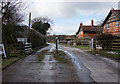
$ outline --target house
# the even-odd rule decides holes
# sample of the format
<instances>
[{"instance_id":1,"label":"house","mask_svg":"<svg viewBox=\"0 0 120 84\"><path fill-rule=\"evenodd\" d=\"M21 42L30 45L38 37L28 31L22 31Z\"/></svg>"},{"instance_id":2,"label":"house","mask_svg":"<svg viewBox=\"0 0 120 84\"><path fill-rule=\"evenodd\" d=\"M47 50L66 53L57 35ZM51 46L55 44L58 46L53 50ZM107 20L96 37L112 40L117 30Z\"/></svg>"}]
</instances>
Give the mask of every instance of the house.
<instances>
[{"instance_id":1,"label":"house","mask_svg":"<svg viewBox=\"0 0 120 84\"><path fill-rule=\"evenodd\" d=\"M114 8L112 8L105 19L102 25L103 29L103 34L109 34L117 36L120 36L120 10L114 10Z\"/></svg>"},{"instance_id":2,"label":"house","mask_svg":"<svg viewBox=\"0 0 120 84\"><path fill-rule=\"evenodd\" d=\"M93 38L99 33L101 28L99 27L101 26L94 26L94 22L95 21L91 20L91 25L82 25L84 24L80 23L79 29L76 33L76 36L79 38Z\"/></svg>"}]
</instances>

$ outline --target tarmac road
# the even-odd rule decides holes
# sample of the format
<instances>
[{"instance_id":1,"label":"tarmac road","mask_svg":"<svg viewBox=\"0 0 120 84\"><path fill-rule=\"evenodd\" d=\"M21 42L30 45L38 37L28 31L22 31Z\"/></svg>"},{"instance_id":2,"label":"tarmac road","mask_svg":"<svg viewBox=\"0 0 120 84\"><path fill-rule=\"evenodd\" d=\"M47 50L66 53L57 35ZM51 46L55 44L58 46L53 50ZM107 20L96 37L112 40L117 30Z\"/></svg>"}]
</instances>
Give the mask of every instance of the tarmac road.
<instances>
[{"instance_id":1,"label":"tarmac road","mask_svg":"<svg viewBox=\"0 0 120 84\"><path fill-rule=\"evenodd\" d=\"M118 82L119 76L118 70L120 70L118 64L120 63L116 61L111 59L99 56L97 56L86 53L86 51L81 50L77 48L69 47L68 47L61 45L60 44L59 49L65 52L68 56L68 58L73 62L69 64L60 64L56 62L51 53L55 48L55 44L50 44L50 45L44 48L37 51L31 55L29 55L13 64L2 71L3 75L2 74L3 78L2 77L3 82L95 82ZM37 63L38 61L38 59L36 55L40 53L40 52L45 49L49 50L45 55L45 57L42 62L43 63ZM49 59L53 58L52 59L52 60Z\"/></svg>"},{"instance_id":2,"label":"tarmac road","mask_svg":"<svg viewBox=\"0 0 120 84\"><path fill-rule=\"evenodd\" d=\"M88 78L86 79L90 79L87 81L90 81L91 79L91 77L94 81L99 82L106 82L110 83L111 82L117 83L119 82L120 84L120 72L119 74L120 68L119 64L120 62L117 61L109 58L98 56L92 55L87 53L86 51L78 49L78 48L71 47L67 47L62 45L60 46L60 50L63 50L67 55L73 59L74 59L73 62L76 66L76 68L78 72L78 73L79 76L82 80L79 80L84 82L88 80L84 80L84 79Z\"/></svg>"},{"instance_id":3,"label":"tarmac road","mask_svg":"<svg viewBox=\"0 0 120 84\"><path fill-rule=\"evenodd\" d=\"M71 63L65 64L58 63L53 57L52 52L54 51L55 47L55 45L50 45L46 47L37 51L31 55L29 55L26 57L18 61L10 66L6 68L1 72L3 73L2 76L3 76L2 79L3 83L7 82L11 82L17 84L14 82L26 82L24 83L31 82L38 82L36 83L43 82L80 82L78 77L77 72L73 65ZM45 49L49 50L45 55L44 59L40 62L38 61L37 54L38 54L43 50L47 50Z\"/></svg>"}]
</instances>

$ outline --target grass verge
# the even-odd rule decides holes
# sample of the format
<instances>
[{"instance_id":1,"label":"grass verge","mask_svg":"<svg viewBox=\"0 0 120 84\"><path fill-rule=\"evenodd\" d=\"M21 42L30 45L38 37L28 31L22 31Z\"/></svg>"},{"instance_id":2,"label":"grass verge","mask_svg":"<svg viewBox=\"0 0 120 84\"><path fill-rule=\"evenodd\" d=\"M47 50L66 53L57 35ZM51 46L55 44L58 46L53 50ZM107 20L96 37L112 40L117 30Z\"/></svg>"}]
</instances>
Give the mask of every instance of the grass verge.
<instances>
[{"instance_id":1,"label":"grass verge","mask_svg":"<svg viewBox=\"0 0 120 84\"><path fill-rule=\"evenodd\" d=\"M15 62L28 55L18 56L19 55L15 56L11 57L13 56L9 57L5 58L7 59L2 59L2 68L1 66L0 69L1 71L1 68L4 69ZM40 46L38 47L33 49L33 52L29 53L31 54L38 50L39 49L44 48L42 47L48 46L48 44L44 44L46 45Z\"/></svg>"},{"instance_id":2,"label":"grass verge","mask_svg":"<svg viewBox=\"0 0 120 84\"><path fill-rule=\"evenodd\" d=\"M107 53L111 51L106 50L102 50L98 51L92 50L94 51L90 51L88 52L92 54L96 55L94 54L99 54L101 56L112 58L118 60L120 60L120 54L115 54L109 53ZM114 51L113 51L111 52L116 52Z\"/></svg>"},{"instance_id":3,"label":"grass verge","mask_svg":"<svg viewBox=\"0 0 120 84\"><path fill-rule=\"evenodd\" d=\"M42 62L40 61L42 61L44 57L46 52L48 52L48 50L44 50L39 53L41 54L38 54L38 61Z\"/></svg>"},{"instance_id":4,"label":"grass verge","mask_svg":"<svg viewBox=\"0 0 120 84\"><path fill-rule=\"evenodd\" d=\"M72 47L78 48L84 50L88 50L88 51L92 49L88 46L80 45L72 46L74 45L69 45L62 43L59 44L62 45Z\"/></svg>"},{"instance_id":5,"label":"grass verge","mask_svg":"<svg viewBox=\"0 0 120 84\"><path fill-rule=\"evenodd\" d=\"M14 57L5 58L7 59L2 59L2 69L3 69L17 61L22 58L26 56L26 55L22 56Z\"/></svg>"},{"instance_id":6,"label":"grass verge","mask_svg":"<svg viewBox=\"0 0 120 84\"><path fill-rule=\"evenodd\" d=\"M78 48L84 50L89 50L87 51L91 50L91 48L86 46L84 46L76 45L75 48Z\"/></svg>"},{"instance_id":7,"label":"grass verge","mask_svg":"<svg viewBox=\"0 0 120 84\"><path fill-rule=\"evenodd\" d=\"M58 51L58 52L57 54L55 50L54 53L54 58L61 63L68 63L68 60L65 53L62 51Z\"/></svg>"},{"instance_id":8,"label":"grass verge","mask_svg":"<svg viewBox=\"0 0 120 84\"><path fill-rule=\"evenodd\" d=\"M82 46L76 45L75 47L78 48L82 50L88 50L88 53L96 55L97 54L99 54L99 56L102 56L114 59L119 60L120 60L120 51L118 52L119 54L115 54L109 53L107 53L111 51L106 50L102 50L98 51L92 50L91 52L91 48L86 46ZM62 45L67 46L74 47L74 46L73 45L61 44ZM113 52L115 52L114 50Z\"/></svg>"}]
</instances>

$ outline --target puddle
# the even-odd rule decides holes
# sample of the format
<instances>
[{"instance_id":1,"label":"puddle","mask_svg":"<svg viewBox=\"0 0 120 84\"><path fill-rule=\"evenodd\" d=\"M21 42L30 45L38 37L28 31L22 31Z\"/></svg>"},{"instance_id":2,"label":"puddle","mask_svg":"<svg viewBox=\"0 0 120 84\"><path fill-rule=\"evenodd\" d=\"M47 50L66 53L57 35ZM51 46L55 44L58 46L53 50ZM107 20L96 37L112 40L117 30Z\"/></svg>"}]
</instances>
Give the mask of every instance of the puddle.
<instances>
[{"instance_id":1,"label":"puddle","mask_svg":"<svg viewBox=\"0 0 120 84\"><path fill-rule=\"evenodd\" d=\"M53 44L51 44L51 47L49 51L47 52L53 52L55 49L55 45Z\"/></svg>"}]
</instances>

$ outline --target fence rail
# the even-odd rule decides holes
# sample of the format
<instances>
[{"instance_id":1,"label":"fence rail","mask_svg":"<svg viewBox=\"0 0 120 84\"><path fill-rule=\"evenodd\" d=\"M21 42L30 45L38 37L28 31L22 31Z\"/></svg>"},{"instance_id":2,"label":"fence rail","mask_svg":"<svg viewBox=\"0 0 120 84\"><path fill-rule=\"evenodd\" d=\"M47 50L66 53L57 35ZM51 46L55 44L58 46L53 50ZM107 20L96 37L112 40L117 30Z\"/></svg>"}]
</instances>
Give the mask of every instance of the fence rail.
<instances>
[{"instance_id":1,"label":"fence rail","mask_svg":"<svg viewBox=\"0 0 120 84\"><path fill-rule=\"evenodd\" d=\"M30 43L25 43L24 46L25 53L28 53L32 51L32 44Z\"/></svg>"},{"instance_id":2,"label":"fence rail","mask_svg":"<svg viewBox=\"0 0 120 84\"><path fill-rule=\"evenodd\" d=\"M94 43L96 45L100 45L103 49L114 50L120 50L120 39L115 39L113 40L95 40Z\"/></svg>"}]
</instances>

